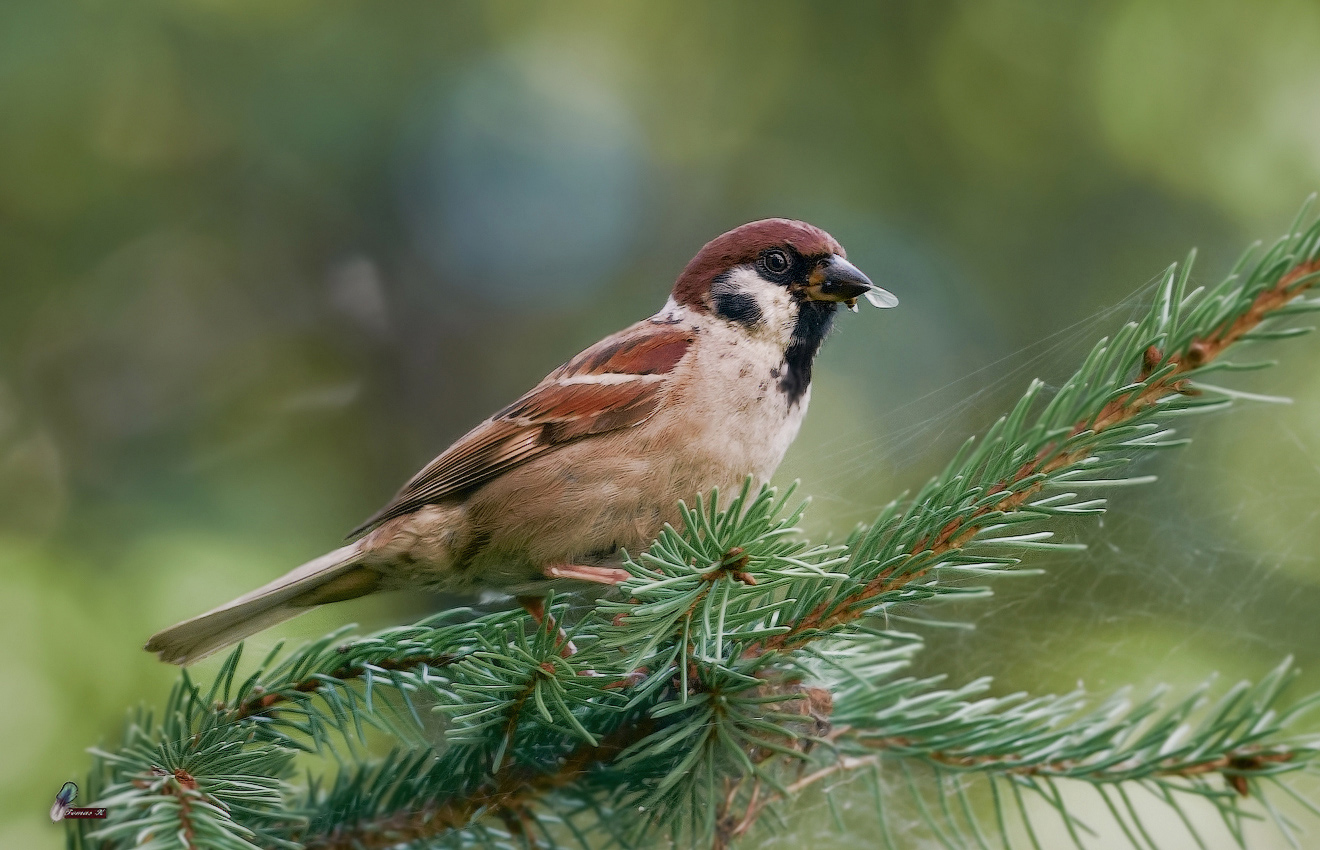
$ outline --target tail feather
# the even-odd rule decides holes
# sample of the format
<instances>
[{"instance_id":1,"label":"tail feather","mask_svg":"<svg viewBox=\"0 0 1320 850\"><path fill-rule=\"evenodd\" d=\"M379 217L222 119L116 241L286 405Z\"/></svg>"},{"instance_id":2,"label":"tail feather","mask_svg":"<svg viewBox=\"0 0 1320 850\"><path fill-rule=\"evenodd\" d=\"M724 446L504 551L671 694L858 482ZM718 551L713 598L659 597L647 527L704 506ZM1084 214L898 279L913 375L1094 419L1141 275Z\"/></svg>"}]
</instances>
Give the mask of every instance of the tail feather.
<instances>
[{"instance_id":1,"label":"tail feather","mask_svg":"<svg viewBox=\"0 0 1320 850\"><path fill-rule=\"evenodd\" d=\"M152 636L145 646L147 651L158 653L161 660L181 665L187 665L269 627L294 617L320 604L364 595L375 589L377 574L358 564L361 553L358 544L351 544L309 561L270 583L203 614L172 626Z\"/></svg>"}]
</instances>

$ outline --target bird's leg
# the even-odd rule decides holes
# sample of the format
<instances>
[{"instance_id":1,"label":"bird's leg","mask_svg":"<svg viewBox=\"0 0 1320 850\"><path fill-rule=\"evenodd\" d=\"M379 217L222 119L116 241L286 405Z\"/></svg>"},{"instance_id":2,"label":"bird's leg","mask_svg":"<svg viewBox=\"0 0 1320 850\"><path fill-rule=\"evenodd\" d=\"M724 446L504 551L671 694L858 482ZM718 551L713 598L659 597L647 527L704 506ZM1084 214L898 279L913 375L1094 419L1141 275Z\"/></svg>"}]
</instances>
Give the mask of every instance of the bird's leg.
<instances>
[{"instance_id":1,"label":"bird's leg","mask_svg":"<svg viewBox=\"0 0 1320 850\"><path fill-rule=\"evenodd\" d=\"M561 627L557 627L554 617L546 611L543 596L518 596L517 600L540 627L547 619L551 628L557 629L557 643L563 646L561 655L566 658L577 653L576 647Z\"/></svg>"},{"instance_id":2,"label":"bird's leg","mask_svg":"<svg viewBox=\"0 0 1320 850\"><path fill-rule=\"evenodd\" d=\"M573 579L609 585L617 585L633 577L626 569L568 564L552 564L543 568L543 573L547 578L562 579Z\"/></svg>"},{"instance_id":3,"label":"bird's leg","mask_svg":"<svg viewBox=\"0 0 1320 850\"><path fill-rule=\"evenodd\" d=\"M569 564L552 564L543 568L542 572L549 579L571 579L609 585L616 585L630 578L631 574L625 569ZM546 612L543 598L539 596L519 596L518 601L538 624L549 618L552 628L555 624L553 616ZM576 648L563 629L558 628L559 642L564 645L563 656L568 657L576 653Z\"/></svg>"}]
</instances>

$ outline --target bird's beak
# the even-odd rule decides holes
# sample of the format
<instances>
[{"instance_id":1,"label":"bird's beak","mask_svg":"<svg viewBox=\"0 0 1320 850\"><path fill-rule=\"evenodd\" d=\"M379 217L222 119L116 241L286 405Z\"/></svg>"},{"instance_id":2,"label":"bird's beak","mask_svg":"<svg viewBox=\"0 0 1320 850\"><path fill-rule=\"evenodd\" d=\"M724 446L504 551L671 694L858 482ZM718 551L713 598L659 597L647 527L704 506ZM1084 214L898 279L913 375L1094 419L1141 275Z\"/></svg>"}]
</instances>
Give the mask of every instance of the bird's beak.
<instances>
[{"instance_id":1,"label":"bird's beak","mask_svg":"<svg viewBox=\"0 0 1320 850\"><path fill-rule=\"evenodd\" d=\"M809 275L805 292L807 298L811 300L841 302L854 309L858 298L865 295L869 302L878 307L892 307L898 304L897 298L885 290L874 285L864 273L841 256L832 255L815 267Z\"/></svg>"}]
</instances>

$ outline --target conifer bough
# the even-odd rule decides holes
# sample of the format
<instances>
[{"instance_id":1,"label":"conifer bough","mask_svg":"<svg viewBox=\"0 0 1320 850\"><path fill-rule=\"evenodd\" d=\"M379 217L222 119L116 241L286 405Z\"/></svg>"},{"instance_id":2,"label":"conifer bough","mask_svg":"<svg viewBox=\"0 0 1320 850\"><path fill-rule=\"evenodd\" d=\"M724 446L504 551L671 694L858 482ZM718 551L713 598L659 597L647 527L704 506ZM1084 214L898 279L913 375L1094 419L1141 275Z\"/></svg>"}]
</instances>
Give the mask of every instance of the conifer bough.
<instances>
[{"instance_id":1,"label":"conifer bough","mask_svg":"<svg viewBox=\"0 0 1320 850\"><path fill-rule=\"evenodd\" d=\"M1133 848L1157 848L1131 795L1139 787L1168 806L1198 845L1205 846L1187 803L1202 800L1221 817L1217 829L1245 845L1244 822L1264 815L1292 840L1295 828L1275 799L1317 808L1289 785L1289 776L1316 766L1320 740L1300 733L1297 718L1320 698L1280 701L1294 673L1286 661L1255 685L1239 684L1212 703L1205 687L1170 705L1159 694L1133 703L1122 693L1091 709L1085 695L985 697L988 679L951 689L902 675L922 639L883 627L877 613L942 597L984 595L955 581L1014 569L1028 550L1080 548L1051 539L1059 517L1103 513L1106 501L1078 494L1147 480L1120 471L1140 452L1177 446L1172 419L1229 406L1240 393L1205 382L1209 375L1270 365L1229 361L1241 342L1299 336L1286 317L1320 309L1306 294L1320 278L1320 228L1302 212L1289 234L1265 252L1249 251L1224 282L1187 292L1191 260L1166 272L1147 316L1101 341L1052 397L1035 381L1012 411L958 451L941 475L838 545L810 545L796 531L803 509L786 510L791 494L745 488L721 510L715 492L684 509L682 530L667 528L650 549L627 561L633 578L576 620L556 606L580 651L565 659L557 636L518 611L476 616L461 610L360 638L337 632L287 654L278 647L249 676L238 676L239 649L205 689L183 673L162 712L136 711L117 747L96 751L86 790L108 819L67 823L69 848L128 848L639 847L666 842L723 847L759 828L774 829L765 812L788 807L807 787L852 773L871 783L883 842L897 848L891 811L900 806L942 847L1041 846L1026 800L1038 797L1080 848L1091 834L1059 792L1063 780L1090 785ZM296 784L293 757L326 769Z\"/></svg>"}]
</instances>

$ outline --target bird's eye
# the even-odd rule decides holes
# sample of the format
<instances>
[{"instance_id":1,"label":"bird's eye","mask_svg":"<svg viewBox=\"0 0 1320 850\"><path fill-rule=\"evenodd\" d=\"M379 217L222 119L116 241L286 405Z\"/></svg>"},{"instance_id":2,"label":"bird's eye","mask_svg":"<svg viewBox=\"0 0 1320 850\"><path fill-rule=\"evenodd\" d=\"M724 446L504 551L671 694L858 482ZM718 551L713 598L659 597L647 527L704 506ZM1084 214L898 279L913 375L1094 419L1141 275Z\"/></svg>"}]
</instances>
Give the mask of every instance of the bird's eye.
<instances>
[{"instance_id":1,"label":"bird's eye","mask_svg":"<svg viewBox=\"0 0 1320 850\"><path fill-rule=\"evenodd\" d=\"M782 250L770 250L764 255L763 260L764 265L767 271L776 274L781 274L788 270L790 264L787 256Z\"/></svg>"}]
</instances>

